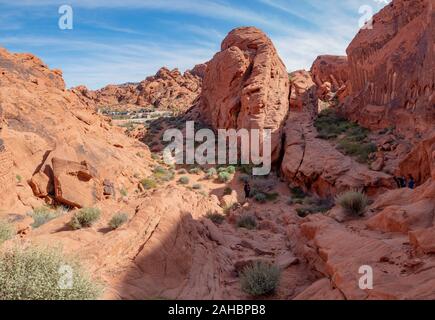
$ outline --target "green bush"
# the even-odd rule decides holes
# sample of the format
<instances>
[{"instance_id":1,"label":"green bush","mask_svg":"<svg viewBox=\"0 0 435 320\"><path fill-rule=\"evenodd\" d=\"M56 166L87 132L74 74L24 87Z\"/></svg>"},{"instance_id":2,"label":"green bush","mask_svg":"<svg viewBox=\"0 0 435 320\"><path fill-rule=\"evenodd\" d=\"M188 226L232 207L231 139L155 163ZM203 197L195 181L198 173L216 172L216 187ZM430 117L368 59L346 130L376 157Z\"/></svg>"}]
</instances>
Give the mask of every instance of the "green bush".
<instances>
[{"instance_id":1,"label":"green bush","mask_svg":"<svg viewBox=\"0 0 435 320\"><path fill-rule=\"evenodd\" d=\"M163 167L159 166L154 169L153 176L154 180L162 182L166 182L171 181L174 177L174 172Z\"/></svg>"},{"instance_id":2,"label":"green bush","mask_svg":"<svg viewBox=\"0 0 435 320\"><path fill-rule=\"evenodd\" d=\"M192 188L195 190L199 190L202 189L202 185L198 183L197 184L193 184Z\"/></svg>"},{"instance_id":3,"label":"green bush","mask_svg":"<svg viewBox=\"0 0 435 320\"><path fill-rule=\"evenodd\" d=\"M109 227L113 229L117 229L118 228L126 222L127 222L128 218L128 215L124 213L118 213L114 215L109 222Z\"/></svg>"},{"instance_id":4,"label":"green bush","mask_svg":"<svg viewBox=\"0 0 435 320\"><path fill-rule=\"evenodd\" d=\"M124 188L120 189L120 194L124 197L126 197L128 195L128 191Z\"/></svg>"},{"instance_id":5,"label":"green bush","mask_svg":"<svg viewBox=\"0 0 435 320\"><path fill-rule=\"evenodd\" d=\"M226 169L226 173L227 172L230 174L234 174L236 172L236 168L235 167L231 165L232 166L228 166Z\"/></svg>"},{"instance_id":6,"label":"green bush","mask_svg":"<svg viewBox=\"0 0 435 320\"><path fill-rule=\"evenodd\" d=\"M301 189L303 188L297 187L290 187L290 191L293 197L293 198L298 199L302 199L306 197L306 193Z\"/></svg>"},{"instance_id":7,"label":"green bush","mask_svg":"<svg viewBox=\"0 0 435 320\"><path fill-rule=\"evenodd\" d=\"M82 208L84 209L80 209L77 213L76 212L70 221L69 226L75 230L90 227L100 218L101 212L99 209L95 208Z\"/></svg>"},{"instance_id":8,"label":"green bush","mask_svg":"<svg viewBox=\"0 0 435 320\"><path fill-rule=\"evenodd\" d=\"M222 215L218 213L208 212L210 213L207 213L206 217L216 224L222 224L225 219L226 218Z\"/></svg>"},{"instance_id":9,"label":"green bush","mask_svg":"<svg viewBox=\"0 0 435 320\"><path fill-rule=\"evenodd\" d=\"M237 219L237 227L241 228L245 228L249 230L255 229L257 226L257 220L254 215L248 214L244 214Z\"/></svg>"},{"instance_id":10,"label":"green bush","mask_svg":"<svg viewBox=\"0 0 435 320\"><path fill-rule=\"evenodd\" d=\"M34 229L39 227L48 222L56 218L57 218L66 212L66 209L62 208L58 208L57 210L53 210L48 207L44 206L43 207L35 208L32 213L27 214L32 217L34 221L32 225L31 225Z\"/></svg>"},{"instance_id":11,"label":"green bush","mask_svg":"<svg viewBox=\"0 0 435 320\"><path fill-rule=\"evenodd\" d=\"M30 247L25 249L16 248L12 250L4 252L0 254L0 300L90 300L97 299L101 292L101 286L93 282L87 273L85 273L78 262L65 258L59 250L52 249L34 248ZM72 281L68 284L69 276L65 273L70 270L72 271Z\"/></svg>"},{"instance_id":12,"label":"green bush","mask_svg":"<svg viewBox=\"0 0 435 320\"><path fill-rule=\"evenodd\" d=\"M226 183L230 181L231 180L231 176L228 172L224 171L218 174L218 180L222 183Z\"/></svg>"},{"instance_id":13,"label":"green bush","mask_svg":"<svg viewBox=\"0 0 435 320\"><path fill-rule=\"evenodd\" d=\"M305 205L304 207L295 209L297 213L300 217L304 217L310 214L319 213L323 213L329 211L334 205L334 201L328 198L324 199L315 197L308 197L310 198L305 198L302 203Z\"/></svg>"},{"instance_id":14,"label":"green bush","mask_svg":"<svg viewBox=\"0 0 435 320\"><path fill-rule=\"evenodd\" d=\"M254 197L255 200L260 203L265 203L267 201L267 197L264 193L258 192L260 193L256 193Z\"/></svg>"},{"instance_id":15,"label":"green bush","mask_svg":"<svg viewBox=\"0 0 435 320\"><path fill-rule=\"evenodd\" d=\"M144 178L146 179L142 179L140 182L144 188L145 189L147 190L154 189L157 187L157 183L154 179L148 178Z\"/></svg>"},{"instance_id":16,"label":"green bush","mask_svg":"<svg viewBox=\"0 0 435 320\"><path fill-rule=\"evenodd\" d=\"M195 174L198 175L203 171L198 167L196 167L189 170L190 175L191 174Z\"/></svg>"},{"instance_id":17,"label":"green bush","mask_svg":"<svg viewBox=\"0 0 435 320\"><path fill-rule=\"evenodd\" d=\"M22 177L21 176L17 174L16 177L17 182L20 183L22 182Z\"/></svg>"},{"instance_id":18,"label":"green bush","mask_svg":"<svg viewBox=\"0 0 435 320\"><path fill-rule=\"evenodd\" d=\"M241 286L242 291L252 296L256 297L271 294L275 291L279 284L280 276L280 271L278 267L262 261L255 261L252 265L245 267L242 272L240 276L240 280Z\"/></svg>"},{"instance_id":19,"label":"green bush","mask_svg":"<svg viewBox=\"0 0 435 320\"><path fill-rule=\"evenodd\" d=\"M11 224L6 221L0 220L0 245L7 240L11 239L14 235L15 235L16 231L12 224Z\"/></svg>"},{"instance_id":20,"label":"green bush","mask_svg":"<svg viewBox=\"0 0 435 320\"><path fill-rule=\"evenodd\" d=\"M206 173L206 179L211 179L217 174L217 170L214 168L209 168Z\"/></svg>"},{"instance_id":21,"label":"green bush","mask_svg":"<svg viewBox=\"0 0 435 320\"><path fill-rule=\"evenodd\" d=\"M344 209L346 213L352 216L359 216L363 214L368 204L368 200L367 196L363 193L356 191L348 191L341 194L336 198L336 202Z\"/></svg>"},{"instance_id":22,"label":"green bush","mask_svg":"<svg viewBox=\"0 0 435 320\"><path fill-rule=\"evenodd\" d=\"M179 178L178 182L181 184L185 185L189 184L190 180L187 176L183 176Z\"/></svg>"},{"instance_id":23,"label":"green bush","mask_svg":"<svg viewBox=\"0 0 435 320\"><path fill-rule=\"evenodd\" d=\"M178 169L178 174L187 174L187 170L183 168L179 170Z\"/></svg>"},{"instance_id":24,"label":"green bush","mask_svg":"<svg viewBox=\"0 0 435 320\"><path fill-rule=\"evenodd\" d=\"M375 144L371 143L365 143L358 141L353 141L347 138L340 141L338 145L338 150L347 155L356 157L356 160L361 163L367 163L371 153L376 152L377 148Z\"/></svg>"},{"instance_id":25,"label":"green bush","mask_svg":"<svg viewBox=\"0 0 435 320\"><path fill-rule=\"evenodd\" d=\"M233 190L232 189L231 187L226 187L223 192L224 195L231 195Z\"/></svg>"}]
</instances>

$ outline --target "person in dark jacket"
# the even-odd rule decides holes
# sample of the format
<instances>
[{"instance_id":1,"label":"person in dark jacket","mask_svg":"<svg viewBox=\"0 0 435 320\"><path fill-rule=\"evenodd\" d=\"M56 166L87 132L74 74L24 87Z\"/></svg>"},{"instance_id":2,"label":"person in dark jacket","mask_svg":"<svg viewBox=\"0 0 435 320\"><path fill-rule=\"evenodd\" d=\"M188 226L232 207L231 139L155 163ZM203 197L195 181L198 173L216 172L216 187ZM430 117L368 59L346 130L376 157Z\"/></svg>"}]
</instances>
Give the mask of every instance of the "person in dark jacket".
<instances>
[{"instance_id":1,"label":"person in dark jacket","mask_svg":"<svg viewBox=\"0 0 435 320\"><path fill-rule=\"evenodd\" d=\"M410 173L408 182L408 186L410 189L414 189L415 187L415 181L412 175Z\"/></svg>"},{"instance_id":2,"label":"person in dark jacket","mask_svg":"<svg viewBox=\"0 0 435 320\"><path fill-rule=\"evenodd\" d=\"M246 181L244 185L245 198L250 198L250 194L251 190L249 183Z\"/></svg>"}]
</instances>

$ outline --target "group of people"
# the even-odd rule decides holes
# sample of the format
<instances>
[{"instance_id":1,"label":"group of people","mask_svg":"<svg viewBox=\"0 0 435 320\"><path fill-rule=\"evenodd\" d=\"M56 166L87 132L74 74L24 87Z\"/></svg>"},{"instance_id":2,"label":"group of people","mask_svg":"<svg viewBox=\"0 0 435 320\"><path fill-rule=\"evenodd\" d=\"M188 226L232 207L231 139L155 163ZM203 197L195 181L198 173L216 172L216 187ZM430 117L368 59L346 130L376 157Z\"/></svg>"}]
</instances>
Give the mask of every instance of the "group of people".
<instances>
[{"instance_id":1,"label":"group of people","mask_svg":"<svg viewBox=\"0 0 435 320\"><path fill-rule=\"evenodd\" d=\"M407 188L414 189L415 187L415 181L412 175L410 173L408 176L408 179L403 176L395 177L394 178L394 179L399 189L400 188L404 188L409 187Z\"/></svg>"}]
</instances>

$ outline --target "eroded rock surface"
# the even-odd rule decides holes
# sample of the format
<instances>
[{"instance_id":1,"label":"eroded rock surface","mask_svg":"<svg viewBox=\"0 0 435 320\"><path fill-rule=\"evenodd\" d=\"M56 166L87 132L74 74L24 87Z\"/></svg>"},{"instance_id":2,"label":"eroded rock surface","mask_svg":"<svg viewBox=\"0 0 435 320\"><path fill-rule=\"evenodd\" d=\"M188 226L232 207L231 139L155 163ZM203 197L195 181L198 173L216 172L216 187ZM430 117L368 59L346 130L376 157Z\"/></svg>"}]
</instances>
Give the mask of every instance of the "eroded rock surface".
<instances>
[{"instance_id":1,"label":"eroded rock surface","mask_svg":"<svg viewBox=\"0 0 435 320\"><path fill-rule=\"evenodd\" d=\"M251 129L272 129L272 159L277 160L280 153L282 126L288 112L289 80L286 69L270 39L261 30L251 27L245 27L232 30L221 44L221 52L216 54L208 64L206 73L203 83L203 89L200 99L200 113L206 122L216 129L242 128Z\"/></svg>"},{"instance_id":2,"label":"eroded rock surface","mask_svg":"<svg viewBox=\"0 0 435 320\"><path fill-rule=\"evenodd\" d=\"M435 54L433 49L435 21L434 9L432 0L415 0L409 1L395 0L373 17L373 29L360 30L347 49L350 69L349 73L350 91L351 97L345 105L344 111L351 118L372 129L385 128L389 126L394 126L401 132L410 137L417 135L423 135L428 131L432 130L435 119L435 91L434 84Z\"/></svg>"}]
</instances>

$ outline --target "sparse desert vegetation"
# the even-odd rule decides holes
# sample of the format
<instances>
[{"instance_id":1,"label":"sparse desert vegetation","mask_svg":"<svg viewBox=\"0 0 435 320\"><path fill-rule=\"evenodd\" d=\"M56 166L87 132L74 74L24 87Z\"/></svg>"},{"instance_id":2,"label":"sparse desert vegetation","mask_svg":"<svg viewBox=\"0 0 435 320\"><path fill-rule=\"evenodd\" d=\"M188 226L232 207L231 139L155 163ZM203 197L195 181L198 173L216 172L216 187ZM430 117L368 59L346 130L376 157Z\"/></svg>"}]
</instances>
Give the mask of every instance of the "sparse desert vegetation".
<instances>
[{"instance_id":1,"label":"sparse desert vegetation","mask_svg":"<svg viewBox=\"0 0 435 320\"><path fill-rule=\"evenodd\" d=\"M345 211L345 212L351 216L358 216L362 215L365 211L368 204L368 198L364 193L356 191L347 191L337 196L336 201Z\"/></svg>"},{"instance_id":2,"label":"sparse desert vegetation","mask_svg":"<svg viewBox=\"0 0 435 320\"><path fill-rule=\"evenodd\" d=\"M100 209L96 208L85 208L81 209L73 215L72 219L70 220L69 225L74 230L91 227L100 217L101 213Z\"/></svg>"},{"instance_id":3,"label":"sparse desert vegetation","mask_svg":"<svg viewBox=\"0 0 435 320\"><path fill-rule=\"evenodd\" d=\"M365 163L369 162L369 155L377 150L376 145L371 142L368 136L369 130L361 127L357 124L349 121L337 114L337 112L332 109L325 109L320 113L315 122L315 126L318 131L318 137L322 139L333 140L338 142L337 149L346 155L354 157L358 162Z\"/></svg>"},{"instance_id":4,"label":"sparse desert vegetation","mask_svg":"<svg viewBox=\"0 0 435 320\"><path fill-rule=\"evenodd\" d=\"M89 275L85 272L78 262L64 257L60 250L38 247L19 248L18 247L0 253L0 300L90 300L98 298L101 293L101 285L92 280Z\"/></svg>"},{"instance_id":5,"label":"sparse desert vegetation","mask_svg":"<svg viewBox=\"0 0 435 320\"><path fill-rule=\"evenodd\" d=\"M15 232L14 226L10 223L4 220L0 220L0 245L5 241L10 239L14 236Z\"/></svg>"},{"instance_id":6,"label":"sparse desert vegetation","mask_svg":"<svg viewBox=\"0 0 435 320\"><path fill-rule=\"evenodd\" d=\"M280 270L275 266L271 264L261 261L255 261L252 265L245 267L240 276L240 281L242 290L247 294L254 297L257 297L266 295L271 294L275 291L279 284L280 276Z\"/></svg>"},{"instance_id":7,"label":"sparse desert vegetation","mask_svg":"<svg viewBox=\"0 0 435 320\"><path fill-rule=\"evenodd\" d=\"M118 213L114 215L109 222L109 227L114 230L117 229L128 221L128 215L124 213Z\"/></svg>"}]
</instances>

